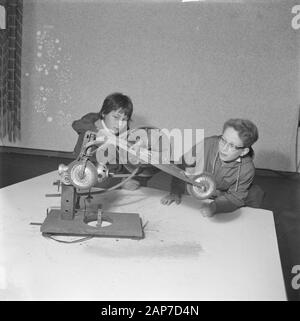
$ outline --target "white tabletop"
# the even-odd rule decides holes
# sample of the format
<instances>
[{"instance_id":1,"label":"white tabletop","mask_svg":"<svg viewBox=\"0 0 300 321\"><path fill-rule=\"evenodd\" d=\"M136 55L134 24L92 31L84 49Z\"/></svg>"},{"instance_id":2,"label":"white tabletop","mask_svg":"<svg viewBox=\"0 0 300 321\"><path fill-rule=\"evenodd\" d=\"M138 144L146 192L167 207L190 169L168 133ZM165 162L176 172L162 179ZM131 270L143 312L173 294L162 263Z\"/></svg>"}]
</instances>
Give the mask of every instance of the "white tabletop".
<instances>
[{"instance_id":1,"label":"white tabletop","mask_svg":"<svg viewBox=\"0 0 300 321\"><path fill-rule=\"evenodd\" d=\"M56 186L51 185L58 177L56 171L1 189L0 193L0 300L7 300L169 300L286 300L284 285L272 212L260 209L242 208L230 214L223 214L211 219L202 217L197 208L197 200L186 196L181 205L162 206L159 199L166 193L152 188L141 188L136 191L115 190L101 197L104 208L111 211L139 213L145 225L145 238L141 240L106 238L93 238L84 242L69 244L59 243L43 237L40 232L40 227L29 223L43 223L47 208L60 205L60 198L46 198L45 193L56 193Z\"/></svg>"}]
</instances>

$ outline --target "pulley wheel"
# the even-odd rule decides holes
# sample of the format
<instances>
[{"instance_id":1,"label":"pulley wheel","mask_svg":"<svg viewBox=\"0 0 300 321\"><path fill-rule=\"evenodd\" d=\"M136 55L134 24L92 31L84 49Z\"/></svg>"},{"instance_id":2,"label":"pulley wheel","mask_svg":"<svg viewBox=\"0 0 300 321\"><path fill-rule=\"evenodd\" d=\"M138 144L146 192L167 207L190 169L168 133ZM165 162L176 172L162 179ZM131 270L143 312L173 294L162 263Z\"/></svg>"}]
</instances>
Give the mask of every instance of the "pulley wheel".
<instances>
[{"instance_id":1,"label":"pulley wheel","mask_svg":"<svg viewBox=\"0 0 300 321\"><path fill-rule=\"evenodd\" d=\"M98 175L96 167L89 161L82 161L78 162L74 162L74 163L70 168L70 178L71 182L75 187L83 189L89 189L94 186L97 182Z\"/></svg>"},{"instance_id":2,"label":"pulley wheel","mask_svg":"<svg viewBox=\"0 0 300 321\"><path fill-rule=\"evenodd\" d=\"M200 200L203 200L208 198L212 196L214 193L216 189L216 185L215 183L212 175L208 173L202 173L202 174L195 176L193 179L195 182L200 183L201 186L196 186L191 184L187 184L187 190L189 194Z\"/></svg>"}]
</instances>

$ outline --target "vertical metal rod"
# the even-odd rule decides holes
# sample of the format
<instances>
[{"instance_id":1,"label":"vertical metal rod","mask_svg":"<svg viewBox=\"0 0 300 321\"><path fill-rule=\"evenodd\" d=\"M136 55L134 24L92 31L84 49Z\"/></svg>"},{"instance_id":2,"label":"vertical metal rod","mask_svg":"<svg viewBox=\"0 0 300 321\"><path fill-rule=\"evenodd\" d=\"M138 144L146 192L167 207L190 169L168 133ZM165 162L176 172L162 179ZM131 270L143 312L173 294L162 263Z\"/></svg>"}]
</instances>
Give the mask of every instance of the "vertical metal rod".
<instances>
[{"instance_id":1,"label":"vertical metal rod","mask_svg":"<svg viewBox=\"0 0 300 321\"><path fill-rule=\"evenodd\" d=\"M102 217L103 211L101 203L98 207L97 216L97 223L96 225L99 229L102 225Z\"/></svg>"}]
</instances>

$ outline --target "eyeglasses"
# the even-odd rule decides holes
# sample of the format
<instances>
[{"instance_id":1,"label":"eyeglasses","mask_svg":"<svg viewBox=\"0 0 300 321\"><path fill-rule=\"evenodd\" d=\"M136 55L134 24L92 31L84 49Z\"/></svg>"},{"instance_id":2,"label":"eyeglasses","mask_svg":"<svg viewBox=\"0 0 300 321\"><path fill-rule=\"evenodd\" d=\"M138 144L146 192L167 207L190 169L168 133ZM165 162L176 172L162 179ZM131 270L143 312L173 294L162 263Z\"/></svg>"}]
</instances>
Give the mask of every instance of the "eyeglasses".
<instances>
[{"instance_id":1,"label":"eyeglasses","mask_svg":"<svg viewBox=\"0 0 300 321\"><path fill-rule=\"evenodd\" d=\"M240 147L228 142L227 141L223 136L220 136L219 141L221 145L225 146L227 145L231 151L235 151L240 150L246 148L242 146L243 147Z\"/></svg>"}]
</instances>

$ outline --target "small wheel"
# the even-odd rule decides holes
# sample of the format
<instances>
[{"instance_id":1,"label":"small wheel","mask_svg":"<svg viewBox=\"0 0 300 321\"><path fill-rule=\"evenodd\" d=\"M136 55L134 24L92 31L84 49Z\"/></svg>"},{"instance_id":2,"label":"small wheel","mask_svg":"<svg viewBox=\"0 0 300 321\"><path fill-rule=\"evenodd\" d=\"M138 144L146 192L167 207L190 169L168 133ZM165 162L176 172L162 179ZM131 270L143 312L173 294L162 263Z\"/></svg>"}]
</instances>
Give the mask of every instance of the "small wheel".
<instances>
[{"instance_id":1,"label":"small wheel","mask_svg":"<svg viewBox=\"0 0 300 321\"><path fill-rule=\"evenodd\" d=\"M98 175L96 167L89 161L88 160L85 164L85 161L81 161L79 162L75 161L70 167L69 171L70 175L70 180L73 185L78 188L85 189L89 189L94 186L97 182Z\"/></svg>"},{"instance_id":2,"label":"small wheel","mask_svg":"<svg viewBox=\"0 0 300 321\"><path fill-rule=\"evenodd\" d=\"M212 196L214 193L216 189L216 185L215 183L212 175L208 173L203 173L199 175L198 175L193 178L194 182L200 183L201 185L200 187L191 184L187 184L187 189L188 193L198 199L203 200L208 198Z\"/></svg>"}]
</instances>

